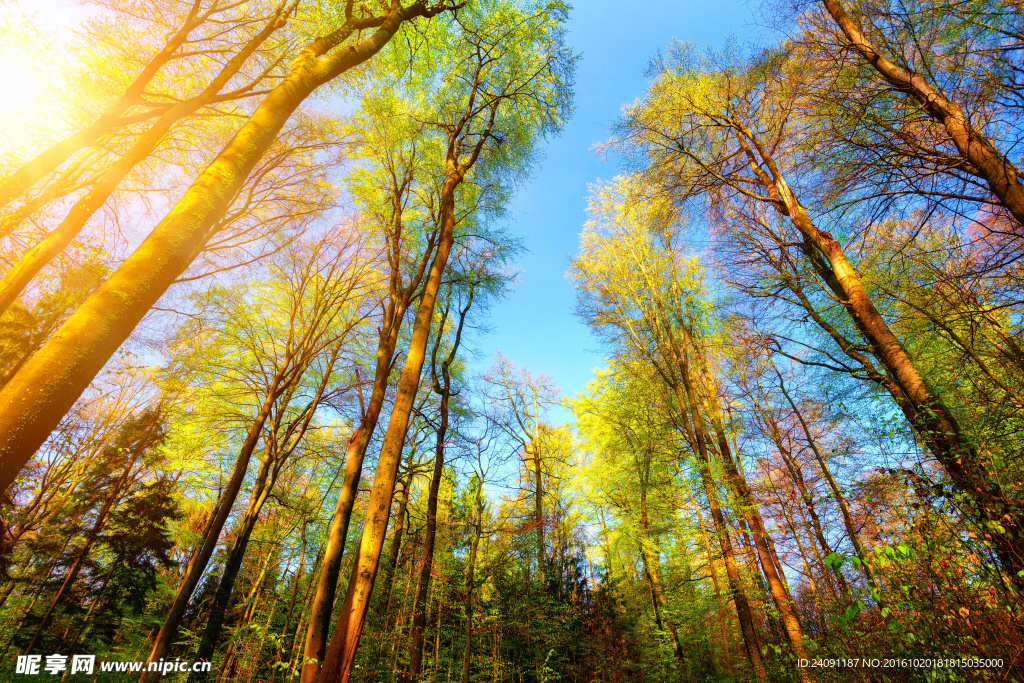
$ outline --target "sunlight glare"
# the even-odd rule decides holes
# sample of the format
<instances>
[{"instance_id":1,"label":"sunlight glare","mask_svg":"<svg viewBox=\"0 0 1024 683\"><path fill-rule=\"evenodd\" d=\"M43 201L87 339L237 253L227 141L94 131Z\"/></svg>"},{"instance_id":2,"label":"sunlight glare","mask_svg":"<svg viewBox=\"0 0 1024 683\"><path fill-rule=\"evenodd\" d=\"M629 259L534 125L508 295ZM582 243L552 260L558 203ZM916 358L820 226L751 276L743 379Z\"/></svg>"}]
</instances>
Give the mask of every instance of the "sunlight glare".
<instances>
[{"instance_id":1,"label":"sunlight glare","mask_svg":"<svg viewBox=\"0 0 1024 683\"><path fill-rule=\"evenodd\" d=\"M26 115L31 112L39 93L38 80L39 74L33 68L31 61L23 51L13 46L0 46L0 119L9 120Z\"/></svg>"}]
</instances>

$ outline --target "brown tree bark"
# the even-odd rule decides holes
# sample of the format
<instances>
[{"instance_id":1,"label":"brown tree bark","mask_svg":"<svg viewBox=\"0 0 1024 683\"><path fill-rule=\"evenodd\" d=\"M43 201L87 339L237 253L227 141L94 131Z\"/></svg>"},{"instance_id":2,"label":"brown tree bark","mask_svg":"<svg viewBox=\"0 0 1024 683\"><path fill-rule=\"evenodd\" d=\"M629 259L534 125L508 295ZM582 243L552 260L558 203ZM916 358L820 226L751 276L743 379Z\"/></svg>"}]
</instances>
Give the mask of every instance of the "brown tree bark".
<instances>
[{"instance_id":1,"label":"brown tree bark","mask_svg":"<svg viewBox=\"0 0 1024 683\"><path fill-rule=\"evenodd\" d=\"M248 543L264 505L273 489L282 467L303 439L322 400L334 366L341 350L341 344L337 342L331 353L315 395L297 416L282 430L281 421L290 401L295 385L290 388L289 395L278 404L274 422L269 434L265 438L265 454L254 484L249 506L239 525L238 532L225 560L225 565L212 604L202 639L195 655L196 659L207 661L211 660L222 629L235 582L241 569ZM192 683L198 683L209 679L209 673L192 671L187 679Z\"/></svg>"},{"instance_id":2,"label":"brown tree bark","mask_svg":"<svg viewBox=\"0 0 1024 683\"><path fill-rule=\"evenodd\" d=\"M410 641L410 663L403 677L404 681L415 681L419 679L422 667L424 640L427 618L427 601L431 576L433 570L434 548L436 538L438 495L443 472L444 458L444 446L448 425L448 395L446 391L441 397L440 414L437 435L434 466L429 484L422 560L414 602Z\"/></svg>"},{"instance_id":3,"label":"brown tree bark","mask_svg":"<svg viewBox=\"0 0 1024 683\"><path fill-rule=\"evenodd\" d=\"M382 443L378 465L368 502L368 512L345 600L320 673L316 680L320 683L347 683L351 673L383 547L397 472L425 357L436 300L453 245L456 221L455 192L478 159L491 134L502 98L494 98L485 110L486 122L478 131L471 131L475 98L478 94L475 89L469 103L470 109L449 129L445 163L445 179L440 188L437 245L424 285L412 330L409 346L388 425ZM467 143L465 136L474 133L475 142ZM462 161L463 145L470 146Z\"/></svg>"},{"instance_id":4,"label":"brown tree bark","mask_svg":"<svg viewBox=\"0 0 1024 683\"><path fill-rule=\"evenodd\" d=\"M373 384L368 403L363 408L360 423L349 439L343 483L332 518L327 544L305 637L300 683L313 683L316 679L325 655L331 615L334 606L341 562L344 553L352 512L360 481L364 457L384 404L395 351L405 313L421 285L433 252L429 239L417 271L407 283L403 284L401 251L403 230L402 209L403 198L411 182L411 176L407 175L392 188L392 220L389 236L389 291L378 341Z\"/></svg>"},{"instance_id":5,"label":"brown tree bark","mask_svg":"<svg viewBox=\"0 0 1024 683\"><path fill-rule=\"evenodd\" d=\"M1021 183L1021 171L987 139L984 133L973 126L964 111L921 74L909 71L893 63L879 51L847 14L839 0L822 0L825 7L856 51L894 88L916 100L930 117L942 125L963 159L969 163L971 172L986 182L993 193L1010 212L1018 224L1024 229L1024 187Z\"/></svg>"},{"instance_id":6,"label":"brown tree bark","mask_svg":"<svg viewBox=\"0 0 1024 683\"><path fill-rule=\"evenodd\" d=\"M483 514L485 501L483 493L483 483L482 478L478 483L475 499L475 515L473 527L473 538L466 570L466 577L465 581L466 591L465 614L466 621L462 668L462 683L470 683L470 677L472 650L473 606L475 583L475 572L479 546L482 535Z\"/></svg>"},{"instance_id":7,"label":"brown tree bark","mask_svg":"<svg viewBox=\"0 0 1024 683\"><path fill-rule=\"evenodd\" d=\"M982 457L941 398L932 390L874 304L840 244L829 232L818 229L789 186L771 154L749 128L738 122L731 122L740 146L749 158L753 172L767 191L773 207L790 221L802 237L804 254L820 278L837 298L886 371L885 375L876 375L872 379L886 388L915 431L946 471L956 488L968 497L967 510L974 518L996 524L1006 531L1001 533L986 529L983 533L991 540L1008 579L1019 589L1024 588L1024 507L1006 494L988 460ZM860 355L849 343L829 332L845 352L857 360Z\"/></svg>"},{"instance_id":8,"label":"brown tree bark","mask_svg":"<svg viewBox=\"0 0 1024 683\"><path fill-rule=\"evenodd\" d=\"M426 527L423 549L423 558L414 601L412 627L410 642L410 664L403 678L407 681L417 681L421 675L426 620L426 603L433 565L437 520L438 493L443 471L445 448L449 424L449 402L451 394L450 367L457 354L466 317L473 301L473 290L471 286L467 304L461 311L453 345L441 364L439 379L437 358L449 312L450 300L446 302L431 355L431 374L434 392L440 397L439 418L436 433L435 460L429 486L426 517Z\"/></svg>"},{"instance_id":9,"label":"brown tree bark","mask_svg":"<svg viewBox=\"0 0 1024 683\"><path fill-rule=\"evenodd\" d=\"M698 461L698 465L726 569L730 590L737 614L748 660L758 680L767 682L768 674L761 656L759 640L757 636L749 600L743 585L726 521L720 504L716 487L710 471L711 463L707 445L708 437L702 417L677 383L673 386L679 406L679 417L685 434Z\"/></svg>"},{"instance_id":10,"label":"brown tree bark","mask_svg":"<svg viewBox=\"0 0 1024 683\"><path fill-rule=\"evenodd\" d=\"M409 348L387 430L382 443L381 453L368 504L368 514L345 600L321 670L316 680L322 683L347 682L351 672L378 566L387 526L397 469L406 436L410 414L418 388L436 297L454 240L455 210L455 190L462 181L465 170L449 155L448 174L442 189L440 237L423 291L413 327Z\"/></svg>"},{"instance_id":11,"label":"brown tree bark","mask_svg":"<svg viewBox=\"0 0 1024 683\"><path fill-rule=\"evenodd\" d=\"M730 678L734 675L733 667L728 642L728 634L725 621L725 616L721 598L721 592L717 572L713 558L710 541L705 525L703 514L688 483L682 477L682 484L693 506L698 518L698 524L707 555L709 572L713 587L715 592L716 610L718 617L721 641L727 669Z\"/></svg>"},{"instance_id":12,"label":"brown tree bark","mask_svg":"<svg viewBox=\"0 0 1024 683\"><path fill-rule=\"evenodd\" d=\"M211 517L204 532L202 544L199 550L192 558L178 587L164 622L155 638L148 662L157 661L165 656L177 635L177 631L189 601L216 547L220 534L233 506L245 477L251 457L278 395L276 391L278 385L271 385L275 388L268 393L260 410L250 427L237 459L230 478L218 502L215 514ZM151 683L159 678L159 672L145 672L140 678L141 683Z\"/></svg>"},{"instance_id":13,"label":"brown tree bark","mask_svg":"<svg viewBox=\"0 0 1024 683\"><path fill-rule=\"evenodd\" d=\"M806 655L803 645L803 633L794 604L783 576L777 565L774 550L770 548L768 535L748 485L736 468L720 417L717 413L717 396L708 396L709 406L714 405L711 409L712 423L717 438L719 452L724 472L741 508L741 514L745 515L763 571L776 607L779 611L788 640L798 658L805 659ZM799 670L801 680L807 680L806 674Z\"/></svg>"}]
</instances>

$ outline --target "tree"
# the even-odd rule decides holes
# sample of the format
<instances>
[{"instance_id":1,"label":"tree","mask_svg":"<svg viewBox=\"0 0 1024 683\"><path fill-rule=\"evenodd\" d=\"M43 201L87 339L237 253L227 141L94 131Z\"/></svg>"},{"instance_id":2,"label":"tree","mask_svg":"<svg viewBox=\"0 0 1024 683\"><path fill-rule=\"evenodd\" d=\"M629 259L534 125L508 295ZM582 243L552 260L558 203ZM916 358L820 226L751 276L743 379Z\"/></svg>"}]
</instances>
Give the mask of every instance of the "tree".
<instances>
[{"instance_id":1,"label":"tree","mask_svg":"<svg viewBox=\"0 0 1024 683\"><path fill-rule=\"evenodd\" d=\"M252 391L241 391L246 410L245 434L229 479L204 530L202 548L193 556L178 588L165 621L155 639L149 662L163 658L174 639L187 605L212 556L247 473L251 456L262 440L266 450L240 539L236 539L230 570L237 572L248 540L259 513L287 456L296 448L325 395L326 387L347 337L361 316L359 293L365 286L365 263L353 249L355 237L340 230L311 243L296 245L285 254L274 276L257 289L228 291L209 300L210 313L218 312L222 329L205 330L187 326L182 332L190 337L205 336L225 353L225 376L244 385L253 384ZM308 373L319 363L324 363L310 399L296 416L288 410L292 401L299 398ZM266 308L260 308L257 320L248 315L250 291L259 291ZM234 579L229 577L220 598L221 608L229 596ZM280 318L263 317L276 308ZM249 363L239 366L236 361L238 355ZM269 421L273 431L265 432Z\"/></svg>"},{"instance_id":2,"label":"tree","mask_svg":"<svg viewBox=\"0 0 1024 683\"><path fill-rule=\"evenodd\" d=\"M933 452L995 545L1007 576L1016 583L1024 564L1016 529L1021 523L1017 506L941 396L934 391L878 307L838 239L815 223L790 181L786 161L790 105L786 89L784 56L772 54L757 62L730 64L728 60L699 62L681 54L676 62L666 66L652 90L649 104L632 109L622 127L622 141L648 157L651 186L664 189L676 204L710 195L725 212L717 226L726 231L742 233L738 242L748 250L741 259L780 263L786 274L779 278L838 347L862 367L859 371L888 392L924 444ZM838 304L862 341L853 342L816 310L793 273L794 263L806 263L826 295ZM752 226L749 233L733 229L735 225ZM759 238L765 234L772 247L761 246ZM780 217L777 225L767 213Z\"/></svg>"},{"instance_id":3,"label":"tree","mask_svg":"<svg viewBox=\"0 0 1024 683\"><path fill-rule=\"evenodd\" d=\"M516 177L529 162L538 137L557 129L566 113L571 59L563 44L561 24L565 9L560 4L542 7L531 13L498 3L491 7L477 6L459 16L463 49L447 53L451 69L443 69L460 85L437 103L440 120L435 121L445 148L444 176L438 192L437 249L430 266L410 336L409 347L369 498L369 512L346 598L318 681L349 680L378 566L391 506L394 485L411 410L419 384L436 298L455 240L457 192L471 171L481 179Z\"/></svg>"},{"instance_id":4,"label":"tree","mask_svg":"<svg viewBox=\"0 0 1024 683\"><path fill-rule=\"evenodd\" d=\"M297 55L287 76L264 99L254 113L135 252L80 306L64 325L0 391L4 404L16 407L0 415L0 488L6 488L71 405L156 301L214 236L211 232L250 173L298 106L317 88L374 56L389 42L403 23L447 11L448 5L427 6L421 2L404 8L395 0L384 15L367 18L353 16L351 3L346 6L345 22L335 30L315 40ZM354 34L358 37L366 31L373 31L342 50L335 49Z\"/></svg>"}]
</instances>

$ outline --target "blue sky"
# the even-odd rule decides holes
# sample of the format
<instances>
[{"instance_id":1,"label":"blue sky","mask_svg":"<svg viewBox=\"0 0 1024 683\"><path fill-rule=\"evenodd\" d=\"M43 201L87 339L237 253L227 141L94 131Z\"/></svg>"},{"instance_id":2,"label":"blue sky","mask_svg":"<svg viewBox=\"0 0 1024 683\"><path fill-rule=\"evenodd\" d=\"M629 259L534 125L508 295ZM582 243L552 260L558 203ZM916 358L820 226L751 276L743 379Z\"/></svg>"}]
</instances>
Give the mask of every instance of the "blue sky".
<instances>
[{"instance_id":1,"label":"blue sky","mask_svg":"<svg viewBox=\"0 0 1024 683\"><path fill-rule=\"evenodd\" d=\"M621 2L610 0L578 0L570 16L569 39L580 59L576 82L576 113L559 137L547 145L546 158L515 198L510 214L511 232L522 236L529 251L520 260L520 281L506 301L494 307L488 322L494 333L476 341L481 363L488 364L495 349L517 364L527 366L532 373L552 377L566 397L577 393L591 378L593 369L604 365L604 356L590 332L571 314L576 296L566 275L569 263L578 248L578 236L584 222L588 184L613 178L621 170L613 158L604 163L591 148L608 137L608 130L624 106L643 96L647 80L644 74L651 57L674 40L717 46L728 40L750 40L760 32L755 24L757 7L741 0L720 0L711 4L700 0L641 2L626 11Z\"/></svg>"}]
</instances>

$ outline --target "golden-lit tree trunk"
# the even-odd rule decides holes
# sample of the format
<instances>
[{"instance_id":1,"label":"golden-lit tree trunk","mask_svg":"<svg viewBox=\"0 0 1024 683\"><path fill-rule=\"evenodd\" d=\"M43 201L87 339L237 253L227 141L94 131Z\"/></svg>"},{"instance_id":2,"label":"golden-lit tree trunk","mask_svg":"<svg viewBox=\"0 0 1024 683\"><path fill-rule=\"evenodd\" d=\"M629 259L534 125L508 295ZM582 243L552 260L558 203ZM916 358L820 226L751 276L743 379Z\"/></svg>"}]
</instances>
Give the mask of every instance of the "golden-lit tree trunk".
<instances>
[{"instance_id":1,"label":"golden-lit tree trunk","mask_svg":"<svg viewBox=\"0 0 1024 683\"><path fill-rule=\"evenodd\" d=\"M324 658L331 615L334 605L339 574L354 505L358 490L365 453L383 407L387 389L387 382L396 345L402 315L393 316L391 326L382 331L378 344L374 381L370 397L359 425L349 439L343 483L332 518L305 636L300 683L311 683L315 681Z\"/></svg>"},{"instance_id":2,"label":"golden-lit tree trunk","mask_svg":"<svg viewBox=\"0 0 1024 683\"><path fill-rule=\"evenodd\" d=\"M322 683L347 682L351 673L383 547L397 472L413 405L419 385L437 295L454 241L455 213L455 190L462 181L465 170L449 154L448 173L441 191L440 234L435 255L424 286L413 327L409 347L386 433L383 439L375 477L369 496L367 517L344 603L321 670L316 680Z\"/></svg>"},{"instance_id":3,"label":"golden-lit tree trunk","mask_svg":"<svg viewBox=\"0 0 1024 683\"><path fill-rule=\"evenodd\" d=\"M429 248L423 255L418 271L403 288L401 282L400 240L401 236L401 188L393 188L393 220L390 250L391 269L388 296L378 340L374 378L368 403L363 408L360 423L349 439L343 483L332 518L326 547L305 637L300 683L314 683L325 655L331 615L335 602L341 562L344 552L353 508L358 490L364 457L372 435L376 428L385 400L396 347L405 313L421 283L431 256Z\"/></svg>"},{"instance_id":4,"label":"golden-lit tree trunk","mask_svg":"<svg viewBox=\"0 0 1024 683\"><path fill-rule=\"evenodd\" d=\"M286 398L278 406L276 419L265 439L265 454L254 484L249 506L240 523L237 535L228 553L201 642L196 652L196 659L211 660L223 626L227 609L250 539L263 507L273 490L282 467L304 437L320 403L341 349L340 342L334 348L325 368L316 394L295 420L279 433L281 418L289 402ZM191 672L188 681L206 681L209 677L207 672Z\"/></svg>"},{"instance_id":5,"label":"golden-lit tree trunk","mask_svg":"<svg viewBox=\"0 0 1024 683\"><path fill-rule=\"evenodd\" d=\"M722 511L714 481L707 469L711 466L704 453L704 457L699 465L706 495L720 546L732 596L740 626L748 659L758 680L767 681L767 674L760 650L760 643L755 630L752 610L739 571L729 533L729 529Z\"/></svg>"},{"instance_id":6,"label":"golden-lit tree trunk","mask_svg":"<svg viewBox=\"0 0 1024 683\"><path fill-rule=\"evenodd\" d=\"M407 472L405 480L401 482L402 490L400 498L384 573L384 591L382 598L385 614L390 614L391 599L395 574L404 536L405 524L413 477L413 473L411 468L415 450L411 449L407 464Z\"/></svg>"},{"instance_id":7,"label":"golden-lit tree trunk","mask_svg":"<svg viewBox=\"0 0 1024 683\"><path fill-rule=\"evenodd\" d=\"M124 155L105 170L86 195L76 202L62 222L44 238L25 253L0 280L0 315L2 315L43 267L64 250L80 232L89 220L105 203L132 169L147 158L177 121L192 114L203 106L211 102L236 74L256 49L284 24L283 6L265 28L228 61L214 80L195 98L176 104L161 115Z\"/></svg>"},{"instance_id":8,"label":"golden-lit tree trunk","mask_svg":"<svg viewBox=\"0 0 1024 683\"><path fill-rule=\"evenodd\" d=\"M315 88L375 55L394 35L403 21L429 13L422 3L403 9L395 3L382 20L367 24L379 27L369 36L343 50L328 53L353 31L352 23L310 44L295 61L292 70L263 100L252 115L146 239L0 391L0 404L6 407L0 415L0 489L6 489L115 351L172 283L185 270L211 236L211 231L264 153L268 150L293 112Z\"/></svg>"},{"instance_id":9,"label":"golden-lit tree trunk","mask_svg":"<svg viewBox=\"0 0 1024 683\"><path fill-rule=\"evenodd\" d=\"M992 542L1007 577L1019 590L1024 588L1024 507L1005 493L988 460L982 457L947 406L930 387L898 339L877 309L839 242L828 232L817 228L789 186L771 154L748 127L735 122L736 137L752 163L752 170L766 189L775 209L788 218L803 238L803 251L814 270L843 306L852 321L886 371L885 375L872 378L889 392L913 428L946 471L956 488L968 496L965 507L973 518L990 522L1005 531L999 532L987 528L982 532ZM831 335L852 358L860 355L848 342Z\"/></svg>"}]
</instances>

